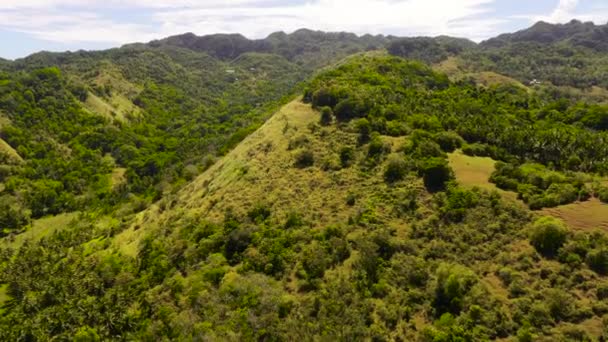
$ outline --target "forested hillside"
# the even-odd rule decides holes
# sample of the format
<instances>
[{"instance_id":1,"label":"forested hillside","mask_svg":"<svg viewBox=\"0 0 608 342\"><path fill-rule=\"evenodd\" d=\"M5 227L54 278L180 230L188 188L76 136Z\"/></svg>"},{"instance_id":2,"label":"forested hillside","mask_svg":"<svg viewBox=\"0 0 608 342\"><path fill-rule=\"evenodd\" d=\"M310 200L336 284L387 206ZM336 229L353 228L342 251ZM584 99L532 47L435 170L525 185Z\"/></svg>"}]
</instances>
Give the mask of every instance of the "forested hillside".
<instances>
[{"instance_id":1,"label":"forested hillside","mask_svg":"<svg viewBox=\"0 0 608 342\"><path fill-rule=\"evenodd\" d=\"M444 63L444 67L457 77L472 76L479 79L475 73L492 72L512 77L526 85L530 85L546 93L547 97L559 98L564 97L589 100L597 102L608 102L607 84L608 62L606 56L608 36L608 25L597 25L574 20L566 24L551 24L540 22L530 28L511 34L504 34L477 45L469 41L443 37L431 38L407 38L393 40L388 46L389 52L394 55L420 60L429 63Z\"/></svg>"},{"instance_id":2,"label":"forested hillside","mask_svg":"<svg viewBox=\"0 0 608 342\"><path fill-rule=\"evenodd\" d=\"M299 31L291 35L275 34L267 39L272 49L256 48L258 44L239 36L218 36L198 37L188 35L100 52L39 53L9 64L0 84L0 113L3 127L0 135L6 161L0 181L4 190L0 205L5 209L0 218L3 235L25 227L32 220L46 215L97 207L110 212L123 202L147 204L187 181L213 163L214 158L227 152L248 134L254 131L281 102L293 95L298 83L311 75L314 68L326 65L376 42L380 46L385 38L359 38L354 35Z\"/></svg>"},{"instance_id":3,"label":"forested hillside","mask_svg":"<svg viewBox=\"0 0 608 342\"><path fill-rule=\"evenodd\" d=\"M591 86L606 90L602 76L605 51L589 42L602 39L604 27L576 22L561 26L538 24L528 30L478 44L457 38L401 38L301 30L289 35L280 32L258 41L238 35L197 36L190 34L100 52L40 53L0 66L0 341L80 340L251 340L274 341L310 340L439 341L597 341L608 338L608 203L608 106ZM562 82L522 73L527 67L540 73L568 68ZM530 53L555 63L538 62L543 69L535 69ZM575 51L567 57L553 58L565 48ZM529 85L529 76L548 84ZM570 66L587 58L578 70Z\"/></svg>"}]
</instances>

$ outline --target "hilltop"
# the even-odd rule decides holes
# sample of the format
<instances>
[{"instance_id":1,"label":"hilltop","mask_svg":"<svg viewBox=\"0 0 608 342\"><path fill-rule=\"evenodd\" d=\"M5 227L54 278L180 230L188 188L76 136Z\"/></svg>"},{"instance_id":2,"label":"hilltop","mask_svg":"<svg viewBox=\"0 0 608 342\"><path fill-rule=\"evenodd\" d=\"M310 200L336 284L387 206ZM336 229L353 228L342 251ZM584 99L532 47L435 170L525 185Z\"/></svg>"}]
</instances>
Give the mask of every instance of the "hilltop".
<instances>
[{"instance_id":1,"label":"hilltop","mask_svg":"<svg viewBox=\"0 0 608 342\"><path fill-rule=\"evenodd\" d=\"M597 25L592 22L582 22L577 20L573 20L565 24L552 24L541 21L526 29L513 33L502 34L497 37L485 41L481 43L482 46L493 47L501 47L511 43L519 43L530 42L542 44L568 44L592 49L601 52L606 52L608 48L606 44L606 38L608 38L608 24L602 25Z\"/></svg>"}]
</instances>

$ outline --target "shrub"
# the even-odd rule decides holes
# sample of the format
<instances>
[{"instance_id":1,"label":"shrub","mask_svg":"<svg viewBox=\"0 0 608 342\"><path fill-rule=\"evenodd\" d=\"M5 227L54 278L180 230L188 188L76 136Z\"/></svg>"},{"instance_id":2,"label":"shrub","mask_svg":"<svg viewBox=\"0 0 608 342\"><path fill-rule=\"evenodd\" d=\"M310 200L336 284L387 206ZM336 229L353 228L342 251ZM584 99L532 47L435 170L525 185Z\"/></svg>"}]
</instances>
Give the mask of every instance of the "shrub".
<instances>
[{"instance_id":1,"label":"shrub","mask_svg":"<svg viewBox=\"0 0 608 342\"><path fill-rule=\"evenodd\" d=\"M481 156L483 157L488 156L487 145L483 144L475 143L471 144L466 144L462 147L462 151L465 155L474 156Z\"/></svg>"},{"instance_id":2,"label":"shrub","mask_svg":"<svg viewBox=\"0 0 608 342\"><path fill-rule=\"evenodd\" d=\"M288 150L292 150L304 147L309 145L310 143L310 139L305 135L300 135L292 139L290 139L288 146Z\"/></svg>"},{"instance_id":3,"label":"shrub","mask_svg":"<svg viewBox=\"0 0 608 342\"><path fill-rule=\"evenodd\" d=\"M299 227L303 225L303 221L301 215L296 212L291 211L288 215L286 221L284 225L284 228L289 229L287 228Z\"/></svg>"},{"instance_id":4,"label":"shrub","mask_svg":"<svg viewBox=\"0 0 608 342\"><path fill-rule=\"evenodd\" d=\"M453 173L446 160L442 158L429 158L422 162L419 171L423 179L425 186L429 191L434 192L444 190L447 182L453 179Z\"/></svg>"},{"instance_id":5,"label":"shrub","mask_svg":"<svg viewBox=\"0 0 608 342\"><path fill-rule=\"evenodd\" d=\"M353 206L356 202L356 195L352 193L348 193L346 199L346 204L350 206Z\"/></svg>"},{"instance_id":6,"label":"shrub","mask_svg":"<svg viewBox=\"0 0 608 342\"><path fill-rule=\"evenodd\" d=\"M468 209L475 207L479 201L479 196L475 192L465 189L457 187L450 187L447 192L447 197L444 205L441 209L446 218L454 222L458 222L463 220Z\"/></svg>"},{"instance_id":7,"label":"shrub","mask_svg":"<svg viewBox=\"0 0 608 342\"><path fill-rule=\"evenodd\" d=\"M383 155L390 152L391 148L388 144L384 143L380 137L378 136L374 136L371 140L368 147L368 157L371 159L378 159Z\"/></svg>"},{"instance_id":8,"label":"shrub","mask_svg":"<svg viewBox=\"0 0 608 342\"><path fill-rule=\"evenodd\" d=\"M495 184L498 188L505 190L516 191L519 185L518 181L515 179L504 176L493 174L490 179L491 182Z\"/></svg>"},{"instance_id":9,"label":"shrub","mask_svg":"<svg viewBox=\"0 0 608 342\"><path fill-rule=\"evenodd\" d=\"M408 129L407 125L402 122L400 122L395 120L393 121L388 121L386 125L386 133L387 135L396 137L403 136L408 134Z\"/></svg>"},{"instance_id":10,"label":"shrub","mask_svg":"<svg viewBox=\"0 0 608 342\"><path fill-rule=\"evenodd\" d=\"M353 148L348 146L345 146L341 148L340 153L340 160L343 168L344 167L349 167L352 163L355 157L355 152Z\"/></svg>"},{"instance_id":11,"label":"shrub","mask_svg":"<svg viewBox=\"0 0 608 342\"><path fill-rule=\"evenodd\" d=\"M431 140L421 140L423 141L416 142L415 145L414 155L420 158L440 157L444 158L445 154L439 145L435 142Z\"/></svg>"},{"instance_id":12,"label":"shrub","mask_svg":"<svg viewBox=\"0 0 608 342\"><path fill-rule=\"evenodd\" d=\"M547 257L554 257L566 241L568 232L567 229L561 221L551 217L542 217L535 221L532 226L532 233L530 239L531 244L535 247L537 251Z\"/></svg>"},{"instance_id":13,"label":"shrub","mask_svg":"<svg viewBox=\"0 0 608 342\"><path fill-rule=\"evenodd\" d=\"M599 285L596 291L596 293L597 299L602 300L607 299L608 297L608 284L604 284L606 283Z\"/></svg>"},{"instance_id":14,"label":"shrub","mask_svg":"<svg viewBox=\"0 0 608 342\"><path fill-rule=\"evenodd\" d=\"M572 184L564 183L561 184L555 183L550 185L545 194L549 196L554 196L556 201L558 205L566 204L574 202L579 198L579 192Z\"/></svg>"},{"instance_id":15,"label":"shrub","mask_svg":"<svg viewBox=\"0 0 608 342\"><path fill-rule=\"evenodd\" d=\"M314 107L323 107L327 106L333 108L338 102L338 97L334 89L322 88L313 93L312 98L312 103Z\"/></svg>"},{"instance_id":16,"label":"shrub","mask_svg":"<svg viewBox=\"0 0 608 342\"><path fill-rule=\"evenodd\" d=\"M463 309L463 299L477 281L477 279L473 271L463 266L459 265L442 264L438 268L436 272L437 283L435 289L435 297L433 305L437 311L436 314L442 314L446 312L457 314Z\"/></svg>"},{"instance_id":17,"label":"shrub","mask_svg":"<svg viewBox=\"0 0 608 342\"><path fill-rule=\"evenodd\" d=\"M360 144L363 144L368 142L370 138L370 135L372 131L372 128L370 123L366 118L362 118L355 121L354 125L356 129L359 134L359 138L358 139Z\"/></svg>"},{"instance_id":18,"label":"shrub","mask_svg":"<svg viewBox=\"0 0 608 342\"><path fill-rule=\"evenodd\" d=\"M448 152L452 152L460 147L464 144L464 140L457 133L450 131L445 131L436 134L434 138L435 142L440 146L443 151Z\"/></svg>"},{"instance_id":19,"label":"shrub","mask_svg":"<svg viewBox=\"0 0 608 342\"><path fill-rule=\"evenodd\" d=\"M256 222L261 221L265 221L271 215L271 211L269 207L266 205L262 204L258 204L253 208L247 214L251 221Z\"/></svg>"},{"instance_id":20,"label":"shrub","mask_svg":"<svg viewBox=\"0 0 608 342\"><path fill-rule=\"evenodd\" d=\"M600 187L597 192L597 195L601 202L608 203L608 187Z\"/></svg>"},{"instance_id":21,"label":"shrub","mask_svg":"<svg viewBox=\"0 0 608 342\"><path fill-rule=\"evenodd\" d=\"M394 157L389 159L384 172L384 179L388 182L395 182L403 179L408 172L407 168L407 164L402 158Z\"/></svg>"},{"instance_id":22,"label":"shrub","mask_svg":"<svg viewBox=\"0 0 608 342\"><path fill-rule=\"evenodd\" d=\"M331 108L332 107L325 106L323 107L322 107L320 111L321 115L320 122L322 125L330 125L333 119L333 112Z\"/></svg>"},{"instance_id":23,"label":"shrub","mask_svg":"<svg viewBox=\"0 0 608 342\"><path fill-rule=\"evenodd\" d=\"M334 113L338 121L346 121L358 117L362 116L365 110L364 105L362 101L358 99L349 98L339 102L334 109Z\"/></svg>"},{"instance_id":24,"label":"shrub","mask_svg":"<svg viewBox=\"0 0 608 342\"><path fill-rule=\"evenodd\" d=\"M314 155L312 151L308 149L304 149L306 150L302 150L296 154L295 161L295 166L299 168L303 168L310 167L314 165Z\"/></svg>"},{"instance_id":25,"label":"shrub","mask_svg":"<svg viewBox=\"0 0 608 342\"><path fill-rule=\"evenodd\" d=\"M604 248L599 249L591 251L587 256L586 261L590 268L600 274L604 275L608 274L608 249Z\"/></svg>"},{"instance_id":26,"label":"shrub","mask_svg":"<svg viewBox=\"0 0 608 342\"><path fill-rule=\"evenodd\" d=\"M574 309L573 304L573 300L572 296L562 290L558 289L548 289L545 293L545 302L547 305L550 313L553 318L558 321L567 319L572 313Z\"/></svg>"}]
</instances>

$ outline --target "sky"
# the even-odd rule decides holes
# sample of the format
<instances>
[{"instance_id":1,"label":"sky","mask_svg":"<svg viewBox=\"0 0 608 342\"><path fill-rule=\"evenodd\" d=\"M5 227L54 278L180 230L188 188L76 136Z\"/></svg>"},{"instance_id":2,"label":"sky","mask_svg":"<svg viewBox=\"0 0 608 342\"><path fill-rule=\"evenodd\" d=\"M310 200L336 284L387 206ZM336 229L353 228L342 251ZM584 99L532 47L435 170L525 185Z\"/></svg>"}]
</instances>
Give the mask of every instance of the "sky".
<instances>
[{"instance_id":1,"label":"sky","mask_svg":"<svg viewBox=\"0 0 608 342\"><path fill-rule=\"evenodd\" d=\"M501 33L516 31L527 27L539 20L555 23L563 23L575 19L603 24L608 23L608 0L282 0L28 0L0 0L0 57L11 59L21 58L38 51L96 50L120 46L127 43L145 42L187 32L200 35L216 33L240 33L249 38L263 38L275 31L292 32L300 28L328 31L345 31L360 34L389 34L401 36L434 36L444 34L481 41Z\"/></svg>"}]
</instances>

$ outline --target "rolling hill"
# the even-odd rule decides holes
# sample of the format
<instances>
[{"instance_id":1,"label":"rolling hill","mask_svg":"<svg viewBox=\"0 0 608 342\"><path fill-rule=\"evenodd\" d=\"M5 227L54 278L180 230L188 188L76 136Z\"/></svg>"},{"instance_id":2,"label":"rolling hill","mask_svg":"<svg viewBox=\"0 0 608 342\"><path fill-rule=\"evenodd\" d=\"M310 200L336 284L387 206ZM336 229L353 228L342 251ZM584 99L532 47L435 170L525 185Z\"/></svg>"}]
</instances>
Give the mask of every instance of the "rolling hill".
<instances>
[{"instance_id":1,"label":"rolling hill","mask_svg":"<svg viewBox=\"0 0 608 342\"><path fill-rule=\"evenodd\" d=\"M0 79L0 184L0 340L286 340L468 341L487 340L600 340L608 335L608 234L603 216L582 217L606 210L608 199L608 107L588 95L580 77L600 77L583 73L604 64L602 52L574 43L578 38L593 39L602 28L574 22L562 27L539 24L530 29L543 37L523 32L481 44L453 38L401 38L301 30L292 34L276 33L262 40L249 40L240 35L180 36L105 51L37 54L8 63ZM521 66L533 67L529 53L550 60L559 49L574 49L567 63L589 60L562 83L530 86ZM572 96L562 96L566 84L577 92ZM560 58L551 68L567 68ZM498 63L494 55L517 64Z\"/></svg>"}]
</instances>

